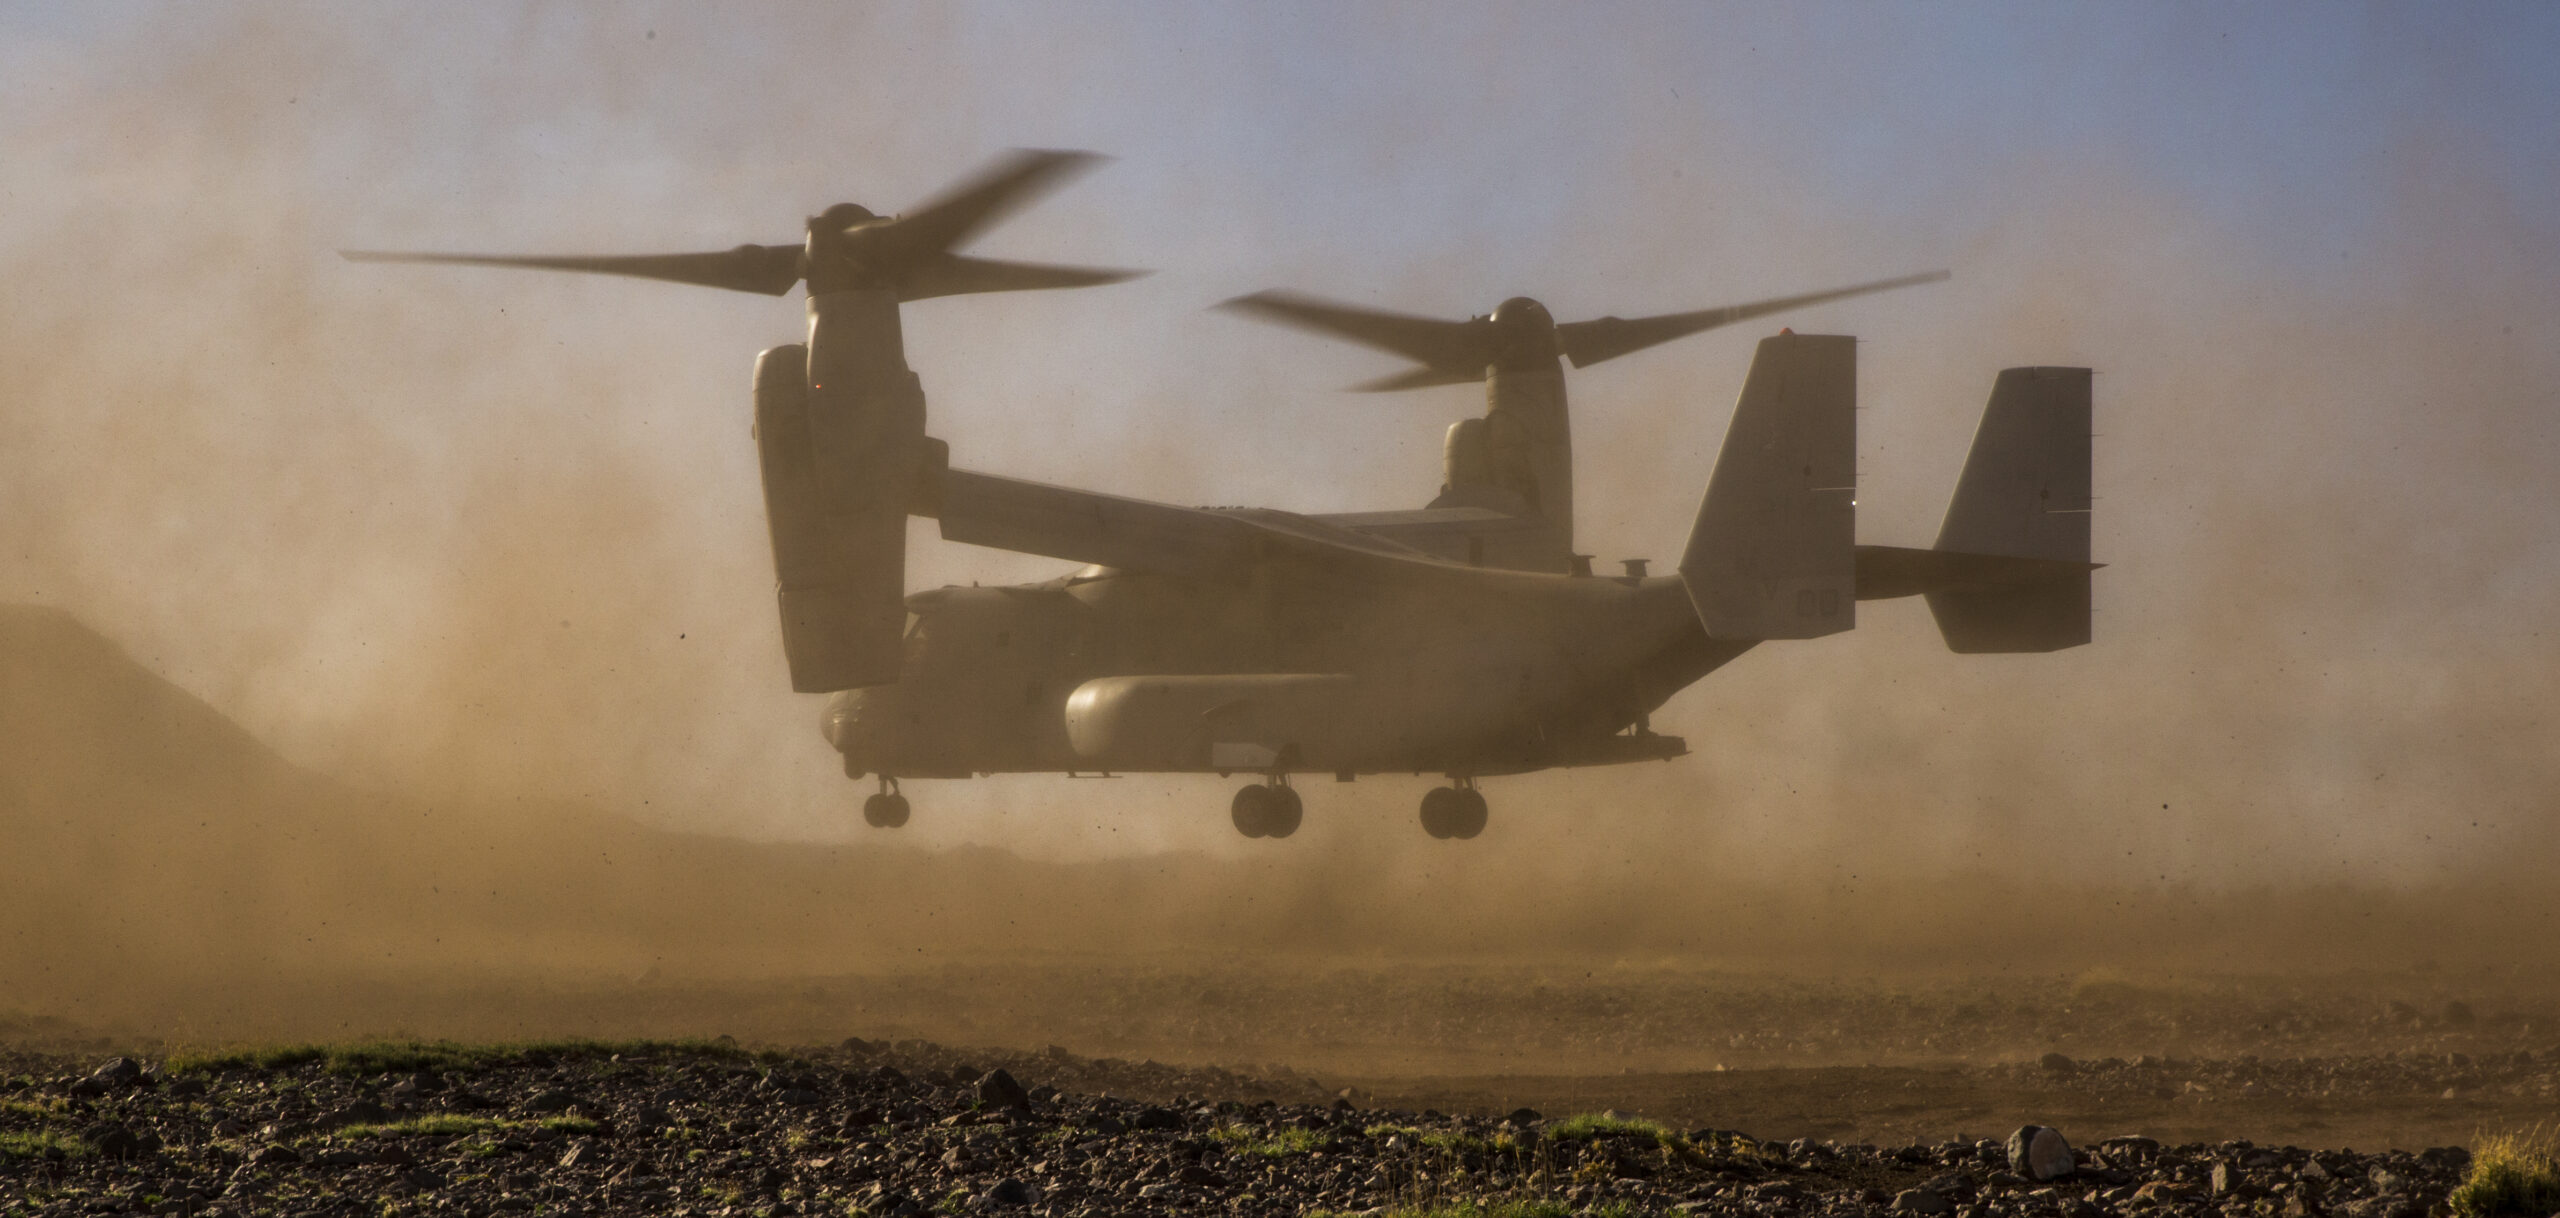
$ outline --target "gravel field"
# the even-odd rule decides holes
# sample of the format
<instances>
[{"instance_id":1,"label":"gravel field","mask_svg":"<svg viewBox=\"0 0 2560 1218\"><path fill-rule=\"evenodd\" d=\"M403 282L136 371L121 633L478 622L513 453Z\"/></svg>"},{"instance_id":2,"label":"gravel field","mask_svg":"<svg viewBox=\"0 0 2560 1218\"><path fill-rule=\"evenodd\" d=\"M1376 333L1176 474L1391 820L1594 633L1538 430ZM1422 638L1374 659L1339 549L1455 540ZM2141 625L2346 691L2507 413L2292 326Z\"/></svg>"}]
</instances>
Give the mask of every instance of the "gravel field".
<instances>
[{"instance_id":1,"label":"gravel field","mask_svg":"<svg viewBox=\"0 0 2560 1218\"><path fill-rule=\"evenodd\" d=\"M1328 1096L1317 1081L1045 1053L1001 1053L855 1040L821 1052L750 1052L725 1043L347 1047L105 1061L17 1053L0 1092L0 1213L347 1214L893 1214L990 1210L1052 1215L1341 1212L1483 1203L1524 1214L1797 1213L2084 1215L2133 1212L2416 1217L2440 1208L2470 1159L2458 1146L2369 1152L2159 1139L2126 1128L2060 1129L2038 1142L2030 1113L1982 1136L1851 1144L1618 1113L1409 1107L1362 1092ZM2560 1071L2529 1053L2498 1061L2066 1062L1979 1068L1977 1082L2156 1091L2191 1084L2314 1095L2344 1086L2430 1087L2451 1073L2552 1096Z\"/></svg>"}]
</instances>

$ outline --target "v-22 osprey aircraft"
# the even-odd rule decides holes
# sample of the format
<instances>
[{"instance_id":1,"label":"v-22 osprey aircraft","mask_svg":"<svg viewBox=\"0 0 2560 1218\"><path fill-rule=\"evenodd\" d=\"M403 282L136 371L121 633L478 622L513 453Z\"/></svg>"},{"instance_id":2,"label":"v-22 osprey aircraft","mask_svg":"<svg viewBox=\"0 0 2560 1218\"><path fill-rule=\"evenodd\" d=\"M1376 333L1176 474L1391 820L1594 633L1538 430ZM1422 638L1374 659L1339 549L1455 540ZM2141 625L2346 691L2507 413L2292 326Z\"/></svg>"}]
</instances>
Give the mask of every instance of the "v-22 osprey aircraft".
<instances>
[{"instance_id":1,"label":"v-22 osprey aircraft","mask_svg":"<svg viewBox=\"0 0 2560 1218\"><path fill-rule=\"evenodd\" d=\"M821 727L851 778L877 777L864 818L887 829L910 819L900 780L1025 772L1249 775L1229 802L1232 825L1249 838L1288 838L1303 820L1297 776L1445 775L1420 801L1420 824L1435 839L1473 839L1489 820L1480 780L1546 769L1669 760L1687 749L1648 720L1669 697L1765 641L1811 639L1851 629L1857 601L1922 595L1953 652L2045 652L2090 641L2091 377L2087 368L2025 367L2000 371L1935 545L1924 550L1855 543L1855 340L1785 331L1759 342L1676 572L1597 572L1576 548L1565 372L1711 328L1824 301L1944 278L1942 272L1691 313L1558 324L1537 301L1518 297L1463 322L1404 316L1271 291L1228 302L1229 309L1366 343L1414 361L1373 390L1483 381L1488 409L1447 429L1441 491L1422 509L1331 514L1170 505L953 468L945 444L926 435L925 394L903 355L900 305L941 295L1108 284L1132 272L981 259L952 251L1092 159L1089 154L1023 150L900 217L841 203L808 220L804 242L694 254L566 257L346 252L351 260L467 263L617 274L778 295L807 284L807 341L764 350L754 367L754 422L789 674L795 691L829 693ZM935 518L944 539L1083 563L1074 572L1028 586L905 590L908 517Z\"/></svg>"}]
</instances>

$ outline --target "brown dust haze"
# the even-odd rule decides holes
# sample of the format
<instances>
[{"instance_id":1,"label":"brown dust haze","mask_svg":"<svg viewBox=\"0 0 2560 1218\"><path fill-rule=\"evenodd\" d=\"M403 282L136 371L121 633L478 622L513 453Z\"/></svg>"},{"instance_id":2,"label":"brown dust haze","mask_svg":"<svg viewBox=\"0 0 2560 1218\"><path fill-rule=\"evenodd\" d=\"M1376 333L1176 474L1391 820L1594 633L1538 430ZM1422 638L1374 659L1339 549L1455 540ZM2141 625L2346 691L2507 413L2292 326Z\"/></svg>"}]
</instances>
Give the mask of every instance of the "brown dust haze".
<instances>
[{"instance_id":1,"label":"brown dust haze","mask_svg":"<svg viewBox=\"0 0 2560 1218\"><path fill-rule=\"evenodd\" d=\"M2069 165L2018 166L1990 147L1948 149L1984 179L1982 199L1923 212L1827 193L1777 149L1706 117L1618 135L1605 220L1498 244L1335 251L1358 184L1185 159L1179 141L980 100L902 124L890 97L937 88L923 67L896 68L863 106L809 84L831 46L961 37L935 22L871 18L730 47L678 9L600 32L414 33L457 74L424 73L330 10L250 9L180 40L135 29L86 56L22 49L0 91L16 131L0 276L0 568L0 971L17 1010L211 1035L495 1027L458 1015L347 1025L329 996L848 976L954 959L1613 962L1810 970L2215 971L2551 962L2555 795L2552 511L2560 262L2534 209L2474 173L2458 131L2418 133L2355 200L2394 237L2309 268L2251 245L2188 192L2091 147ZM1124 159L987 239L990 254L1165 267L1128 288L915 306L908 343L959 464L1148 497L1324 510L1419 505L1435 488L1439 428L1479 405L1464 390L1346 401L1326 391L1376 371L1365 357L1196 312L1240 291L1287 285L1454 317L1527 289L1568 317L1690 307L1946 264L1954 283L1780 320L1862 338L1862 540L1925 545L1995 370L2024 362L2098 367L2098 643L2060 656L1950 657L1915 604L1868 604L1852 637L1760 648L1656 717L1694 749L1677 763L1492 781L1494 828L1458 847L1414 831L1415 780L1311 785L1307 828L1287 844L1236 840L1211 779L916 784L913 828L873 834L781 669L746 418L749 359L798 328L797 304L600 280L346 266L337 246L643 251L787 240L801 216L843 196L894 209L1008 144L1101 145ZM1750 347L1740 334L1573 375L1584 527L1601 556L1677 553ZM919 532L912 584L1043 578L1055 564L946 546ZM721 84L751 72L773 92L742 105ZM1453 159L1477 134L1449 114Z\"/></svg>"}]
</instances>

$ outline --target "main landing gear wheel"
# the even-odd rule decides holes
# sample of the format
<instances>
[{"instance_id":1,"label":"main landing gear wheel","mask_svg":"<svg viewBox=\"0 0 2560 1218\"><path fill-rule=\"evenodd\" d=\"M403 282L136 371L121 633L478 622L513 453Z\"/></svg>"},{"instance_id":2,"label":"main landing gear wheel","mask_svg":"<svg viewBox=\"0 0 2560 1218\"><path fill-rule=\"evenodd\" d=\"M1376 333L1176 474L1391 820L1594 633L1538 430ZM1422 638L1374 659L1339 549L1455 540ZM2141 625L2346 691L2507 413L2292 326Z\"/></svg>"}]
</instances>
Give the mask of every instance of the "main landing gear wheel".
<instances>
[{"instance_id":1,"label":"main landing gear wheel","mask_svg":"<svg viewBox=\"0 0 2560 1218\"><path fill-rule=\"evenodd\" d=\"M1303 819L1303 800L1293 788L1274 784L1253 784L1239 788L1231 803L1231 819L1238 832L1249 838L1286 838L1296 831Z\"/></svg>"},{"instance_id":2,"label":"main landing gear wheel","mask_svg":"<svg viewBox=\"0 0 2560 1218\"><path fill-rule=\"evenodd\" d=\"M1267 836L1277 839L1289 837L1297 830L1303 820L1303 801L1298 792L1288 786L1275 786L1267 788L1275 797L1271 813L1264 826Z\"/></svg>"},{"instance_id":3,"label":"main landing gear wheel","mask_svg":"<svg viewBox=\"0 0 2560 1218\"><path fill-rule=\"evenodd\" d=\"M911 809L908 799L896 789L895 780L883 778L883 790L868 797L864 803L863 815L867 824L877 828L897 828L907 824Z\"/></svg>"},{"instance_id":4,"label":"main landing gear wheel","mask_svg":"<svg viewBox=\"0 0 2560 1218\"><path fill-rule=\"evenodd\" d=\"M1487 825L1489 813L1487 802L1480 792L1471 786L1461 787L1436 787L1423 797L1420 808L1420 820L1425 831L1435 839L1471 839L1479 835Z\"/></svg>"}]
</instances>

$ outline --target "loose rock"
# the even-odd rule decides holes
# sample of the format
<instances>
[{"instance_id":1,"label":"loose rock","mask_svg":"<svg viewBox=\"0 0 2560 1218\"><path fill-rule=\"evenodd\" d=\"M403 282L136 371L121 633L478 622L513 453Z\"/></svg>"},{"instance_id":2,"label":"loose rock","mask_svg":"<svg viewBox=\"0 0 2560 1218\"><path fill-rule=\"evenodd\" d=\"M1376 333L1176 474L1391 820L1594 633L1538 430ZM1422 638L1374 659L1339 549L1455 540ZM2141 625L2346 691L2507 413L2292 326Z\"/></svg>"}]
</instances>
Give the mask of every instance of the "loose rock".
<instances>
[{"instance_id":1,"label":"loose rock","mask_svg":"<svg viewBox=\"0 0 2560 1218\"><path fill-rule=\"evenodd\" d=\"M979 1078L977 1085L977 1093L980 1100L990 1106L1023 1111L1028 1111L1031 1103L1030 1095L1010 1073L1000 1067Z\"/></svg>"},{"instance_id":2,"label":"loose rock","mask_svg":"<svg viewBox=\"0 0 2560 1218\"><path fill-rule=\"evenodd\" d=\"M2071 1149L2058 1131L2038 1125L2027 1125L2012 1134L2006 1145L2007 1158L2011 1170L2034 1180L2052 1180L2071 1175L2076 1165Z\"/></svg>"}]
</instances>

